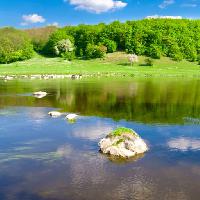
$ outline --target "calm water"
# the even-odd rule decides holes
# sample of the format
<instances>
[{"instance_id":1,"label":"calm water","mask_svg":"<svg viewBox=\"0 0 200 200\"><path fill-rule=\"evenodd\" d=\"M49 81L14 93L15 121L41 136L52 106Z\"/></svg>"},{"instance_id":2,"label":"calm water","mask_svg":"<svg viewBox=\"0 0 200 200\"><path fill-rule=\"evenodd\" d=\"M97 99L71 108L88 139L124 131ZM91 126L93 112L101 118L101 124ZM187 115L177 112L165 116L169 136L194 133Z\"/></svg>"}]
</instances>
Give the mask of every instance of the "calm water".
<instances>
[{"instance_id":1,"label":"calm water","mask_svg":"<svg viewBox=\"0 0 200 200\"><path fill-rule=\"evenodd\" d=\"M173 79L163 80L146 79L142 80L111 80L107 79L97 80L88 79L79 81L65 80L42 81L38 80L30 81L26 80L5 82L0 81L0 200L107 200L199 200L200 194L200 80L177 80ZM99 153L97 144L101 138L118 126L124 126L134 129L144 138L150 147L150 151L146 153L144 157L135 158L126 162L112 159ZM74 112L80 115L76 123L70 124L63 117L57 118L50 118L47 113L53 110L59 110L65 112ZM46 91L50 94L42 99L35 99L30 93L40 90Z\"/></svg>"}]
</instances>

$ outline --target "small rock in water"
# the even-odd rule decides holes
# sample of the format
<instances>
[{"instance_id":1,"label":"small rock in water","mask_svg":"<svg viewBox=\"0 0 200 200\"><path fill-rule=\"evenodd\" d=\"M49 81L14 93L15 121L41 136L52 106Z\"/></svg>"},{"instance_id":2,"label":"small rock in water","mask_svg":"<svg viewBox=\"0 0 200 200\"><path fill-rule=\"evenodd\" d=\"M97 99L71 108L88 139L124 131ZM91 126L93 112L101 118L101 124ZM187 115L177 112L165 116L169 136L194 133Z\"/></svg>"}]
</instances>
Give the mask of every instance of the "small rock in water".
<instances>
[{"instance_id":1,"label":"small rock in water","mask_svg":"<svg viewBox=\"0 0 200 200\"><path fill-rule=\"evenodd\" d=\"M7 76L3 79L7 81L9 80L13 80L15 78L11 76Z\"/></svg>"},{"instance_id":2,"label":"small rock in water","mask_svg":"<svg viewBox=\"0 0 200 200\"><path fill-rule=\"evenodd\" d=\"M52 111L47 114L53 117L59 117L63 114L57 111Z\"/></svg>"},{"instance_id":3,"label":"small rock in water","mask_svg":"<svg viewBox=\"0 0 200 200\"><path fill-rule=\"evenodd\" d=\"M37 98L42 98L46 96L48 94L45 92L40 91L39 92L35 92L34 91L33 96Z\"/></svg>"},{"instance_id":4,"label":"small rock in water","mask_svg":"<svg viewBox=\"0 0 200 200\"><path fill-rule=\"evenodd\" d=\"M76 114L68 114L66 117L66 119L71 120L77 120L75 119L79 116Z\"/></svg>"},{"instance_id":5,"label":"small rock in water","mask_svg":"<svg viewBox=\"0 0 200 200\"><path fill-rule=\"evenodd\" d=\"M132 130L131 129L123 128L119 128L109 134L106 138L102 139L99 143L100 149L102 153L125 158L129 158L137 155L145 153L148 149L147 144L141 139L139 135Z\"/></svg>"}]
</instances>

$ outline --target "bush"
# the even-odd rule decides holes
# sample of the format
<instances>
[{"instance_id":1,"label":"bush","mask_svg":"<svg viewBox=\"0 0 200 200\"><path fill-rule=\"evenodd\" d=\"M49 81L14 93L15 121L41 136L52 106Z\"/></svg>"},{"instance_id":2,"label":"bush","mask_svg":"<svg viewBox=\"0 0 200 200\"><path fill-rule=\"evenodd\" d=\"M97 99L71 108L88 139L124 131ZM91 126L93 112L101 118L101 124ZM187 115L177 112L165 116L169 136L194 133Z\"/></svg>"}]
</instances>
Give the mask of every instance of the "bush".
<instances>
[{"instance_id":1,"label":"bush","mask_svg":"<svg viewBox=\"0 0 200 200\"><path fill-rule=\"evenodd\" d=\"M75 50L73 43L68 39L64 39L60 41L59 41L54 48L54 51L55 55L62 57L65 59L70 60L70 61L74 59L75 58L75 54L74 50Z\"/></svg>"},{"instance_id":2,"label":"bush","mask_svg":"<svg viewBox=\"0 0 200 200\"><path fill-rule=\"evenodd\" d=\"M200 53L197 57L198 65L200 65Z\"/></svg>"},{"instance_id":3,"label":"bush","mask_svg":"<svg viewBox=\"0 0 200 200\"><path fill-rule=\"evenodd\" d=\"M86 48L85 55L86 58L88 59L97 58L101 58L105 57L105 55L107 51L107 47L106 47L102 45L98 45L88 44Z\"/></svg>"},{"instance_id":4,"label":"bush","mask_svg":"<svg viewBox=\"0 0 200 200\"><path fill-rule=\"evenodd\" d=\"M70 61L74 60L76 56L75 57L75 52L73 51L71 52L69 52L61 53L61 57L65 59L66 60Z\"/></svg>"},{"instance_id":5,"label":"bush","mask_svg":"<svg viewBox=\"0 0 200 200\"><path fill-rule=\"evenodd\" d=\"M174 61L178 61L179 62L183 60L183 54L182 56L181 52L177 52L179 53L174 54L176 53L172 54L171 53L171 57Z\"/></svg>"},{"instance_id":6,"label":"bush","mask_svg":"<svg viewBox=\"0 0 200 200\"><path fill-rule=\"evenodd\" d=\"M168 56L174 60L175 61L179 61L183 60L183 56L177 43L172 43L169 49Z\"/></svg>"},{"instance_id":7,"label":"bush","mask_svg":"<svg viewBox=\"0 0 200 200\"><path fill-rule=\"evenodd\" d=\"M54 46L54 53L59 56L63 53L70 52L74 51L74 46L72 42L68 39L64 39L60 41Z\"/></svg>"},{"instance_id":8,"label":"bush","mask_svg":"<svg viewBox=\"0 0 200 200\"><path fill-rule=\"evenodd\" d=\"M17 61L24 60L31 58L34 52L33 50L33 46L29 38L24 32L17 30L13 28L2 28L4 29L0 29L0 63L9 63Z\"/></svg>"},{"instance_id":9,"label":"bush","mask_svg":"<svg viewBox=\"0 0 200 200\"><path fill-rule=\"evenodd\" d=\"M162 54L161 48L157 45L153 44L151 44L148 50L148 51L147 55L151 57L152 58L156 59L160 59Z\"/></svg>"},{"instance_id":10,"label":"bush","mask_svg":"<svg viewBox=\"0 0 200 200\"><path fill-rule=\"evenodd\" d=\"M101 39L101 44L107 47L107 51L108 53L112 53L116 51L117 47L117 43L115 41L107 39Z\"/></svg>"},{"instance_id":11,"label":"bush","mask_svg":"<svg viewBox=\"0 0 200 200\"><path fill-rule=\"evenodd\" d=\"M58 55L57 54L55 50L55 47L58 43L59 42L63 40L67 40L67 39L71 41L71 43L75 44L74 43L74 38L71 36L67 35L64 29L58 29L58 30L51 34L48 41L45 46L44 49L44 53L47 55L54 56Z\"/></svg>"},{"instance_id":12,"label":"bush","mask_svg":"<svg viewBox=\"0 0 200 200\"><path fill-rule=\"evenodd\" d=\"M187 54L186 58L187 60L191 62L195 62L197 59L197 52L195 48L193 47L191 47L187 52L186 56Z\"/></svg>"},{"instance_id":13,"label":"bush","mask_svg":"<svg viewBox=\"0 0 200 200\"><path fill-rule=\"evenodd\" d=\"M145 65L148 66L153 66L154 64L154 60L151 58L146 58L145 61Z\"/></svg>"}]
</instances>

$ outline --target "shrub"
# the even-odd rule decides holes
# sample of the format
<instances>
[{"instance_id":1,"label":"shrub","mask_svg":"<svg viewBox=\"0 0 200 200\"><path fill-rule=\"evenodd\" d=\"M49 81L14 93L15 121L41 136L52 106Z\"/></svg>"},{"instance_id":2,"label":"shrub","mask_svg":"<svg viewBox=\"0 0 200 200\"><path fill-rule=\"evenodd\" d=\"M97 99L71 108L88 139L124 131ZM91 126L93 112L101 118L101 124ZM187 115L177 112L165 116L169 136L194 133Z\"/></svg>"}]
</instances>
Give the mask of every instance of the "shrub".
<instances>
[{"instance_id":1,"label":"shrub","mask_svg":"<svg viewBox=\"0 0 200 200\"><path fill-rule=\"evenodd\" d=\"M107 48L105 46L101 45L88 44L86 48L85 55L85 56L87 59L96 58L103 58L105 55L107 51Z\"/></svg>"},{"instance_id":2,"label":"shrub","mask_svg":"<svg viewBox=\"0 0 200 200\"><path fill-rule=\"evenodd\" d=\"M187 60L191 62L195 62L197 59L197 52L195 48L191 46L191 48L187 51L186 58Z\"/></svg>"},{"instance_id":3,"label":"shrub","mask_svg":"<svg viewBox=\"0 0 200 200\"><path fill-rule=\"evenodd\" d=\"M59 41L54 48L54 51L55 55L62 57L65 59L70 60L70 61L74 59L75 58L75 54L74 49L75 49L73 43L68 39L64 39L60 41Z\"/></svg>"},{"instance_id":4,"label":"shrub","mask_svg":"<svg viewBox=\"0 0 200 200\"><path fill-rule=\"evenodd\" d=\"M200 65L200 53L197 57L198 65Z\"/></svg>"},{"instance_id":5,"label":"shrub","mask_svg":"<svg viewBox=\"0 0 200 200\"><path fill-rule=\"evenodd\" d=\"M160 47L157 45L153 44L152 43L148 49L147 55L151 57L152 58L156 59L160 59L161 57L162 52Z\"/></svg>"},{"instance_id":6,"label":"shrub","mask_svg":"<svg viewBox=\"0 0 200 200\"><path fill-rule=\"evenodd\" d=\"M66 60L70 61L74 60L76 56L75 57L75 52L73 51L71 52L67 52L61 53L61 57L65 59Z\"/></svg>"},{"instance_id":7,"label":"shrub","mask_svg":"<svg viewBox=\"0 0 200 200\"><path fill-rule=\"evenodd\" d=\"M67 39L71 41L71 43L74 43L74 38L71 36L67 35L64 29L58 29L58 30L51 34L48 41L45 46L44 49L44 53L47 55L54 56L58 55L57 54L55 50L55 47L58 43L59 42L63 40L67 40Z\"/></svg>"},{"instance_id":8,"label":"shrub","mask_svg":"<svg viewBox=\"0 0 200 200\"><path fill-rule=\"evenodd\" d=\"M9 63L17 61L24 60L31 58L34 52L33 50L33 46L29 38L24 32L17 30L13 28L4 28L0 30L0 63Z\"/></svg>"},{"instance_id":9,"label":"shrub","mask_svg":"<svg viewBox=\"0 0 200 200\"><path fill-rule=\"evenodd\" d=\"M183 59L183 54L182 56L181 52L177 52L179 53L174 54L176 53L171 54L171 58L175 61L182 61Z\"/></svg>"},{"instance_id":10,"label":"shrub","mask_svg":"<svg viewBox=\"0 0 200 200\"><path fill-rule=\"evenodd\" d=\"M151 58L146 58L145 61L145 65L148 66L153 66L154 64L154 60Z\"/></svg>"},{"instance_id":11,"label":"shrub","mask_svg":"<svg viewBox=\"0 0 200 200\"><path fill-rule=\"evenodd\" d=\"M54 46L54 51L55 51L54 53L59 56L60 55L63 53L70 52L74 51L74 46L72 42L68 39L64 39L60 41Z\"/></svg>"},{"instance_id":12,"label":"shrub","mask_svg":"<svg viewBox=\"0 0 200 200\"><path fill-rule=\"evenodd\" d=\"M173 43L173 45L172 43L169 49L168 56L174 60L176 61L180 61L183 60L183 56L177 43Z\"/></svg>"},{"instance_id":13,"label":"shrub","mask_svg":"<svg viewBox=\"0 0 200 200\"><path fill-rule=\"evenodd\" d=\"M101 39L101 44L107 47L107 51L108 53L112 53L116 51L117 47L117 43L115 41L107 39Z\"/></svg>"}]
</instances>

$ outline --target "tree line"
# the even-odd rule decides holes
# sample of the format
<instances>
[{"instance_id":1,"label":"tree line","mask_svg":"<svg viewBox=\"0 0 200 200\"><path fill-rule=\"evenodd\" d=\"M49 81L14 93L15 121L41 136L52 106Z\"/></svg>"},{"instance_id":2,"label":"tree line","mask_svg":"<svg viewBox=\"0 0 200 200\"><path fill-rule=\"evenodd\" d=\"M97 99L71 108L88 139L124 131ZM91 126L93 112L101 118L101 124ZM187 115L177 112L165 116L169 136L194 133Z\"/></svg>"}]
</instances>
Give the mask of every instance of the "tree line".
<instances>
[{"instance_id":1,"label":"tree line","mask_svg":"<svg viewBox=\"0 0 200 200\"><path fill-rule=\"evenodd\" d=\"M13 28L8 28L0 29L0 63L6 63L26 59L32 56L33 50L46 56L59 56L69 60L79 57L85 59L104 57L106 53L111 53L115 51L124 51L128 53L139 55L144 55L158 60L162 56L169 57L177 62L185 59L192 62L199 61L200 63L200 20L194 20L184 19L180 20L170 19L143 19L145 20L129 21L123 23L116 21L109 24L101 23L97 25L86 25L82 24L77 26L67 26L62 28L50 27L35 29L31 29L23 31L17 30ZM27 56L24 56L23 51L25 50ZM28 55L26 50L30 51ZM16 43L15 36L18 42Z\"/></svg>"}]
</instances>

